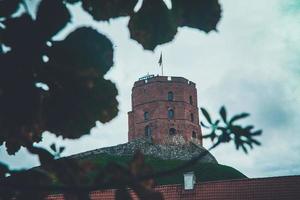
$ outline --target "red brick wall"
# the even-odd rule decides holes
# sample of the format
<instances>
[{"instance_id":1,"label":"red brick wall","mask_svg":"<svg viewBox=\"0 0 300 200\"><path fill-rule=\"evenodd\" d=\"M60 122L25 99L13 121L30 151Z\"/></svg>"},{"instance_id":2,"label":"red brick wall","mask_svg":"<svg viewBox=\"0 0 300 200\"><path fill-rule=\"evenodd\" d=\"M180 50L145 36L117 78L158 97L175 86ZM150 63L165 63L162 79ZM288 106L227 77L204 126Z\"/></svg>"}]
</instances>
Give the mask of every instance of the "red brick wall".
<instances>
[{"instance_id":1,"label":"red brick wall","mask_svg":"<svg viewBox=\"0 0 300 200\"><path fill-rule=\"evenodd\" d=\"M282 200L300 200L300 176L287 176L285 177L275 177L265 178L247 179L223 181L208 182L196 184L194 190L184 190L182 185L169 185L159 186L154 189L160 191L163 195L165 200L212 200ZM98 200L102 199L109 200L114 200L114 189L109 190L97 191L91 193L91 200ZM63 195L53 195L46 198L49 200L63 200ZM136 195L131 191L130 191L134 199L137 199Z\"/></svg>"},{"instance_id":2,"label":"red brick wall","mask_svg":"<svg viewBox=\"0 0 300 200\"><path fill-rule=\"evenodd\" d=\"M202 144L201 135L202 137L201 129L199 125L199 116L197 104L197 91L194 83L187 80L187 79L180 77L170 77L170 81L166 76L159 76L146 80L136 81L132 90L132 111L128 113L128 120L129 130L128 135L129 141L133 139L145 136L145 128L147 125L151 128L152 138L155 143L164 143L169 133L169 128L175 128L178 135L181 135L186 141L191 140L193 130L197 135L197 143ZM175 115L173 119L168 119L168 109L174 109ZM168 101L168 92L172 91L174 95L174 101ZM149 112L149 120L144 120L144 113ZM191 112L194 116L194 122L191 121ZM192 96L193 104L190 103L190 96Z\"/></svg>"}]
</instances>

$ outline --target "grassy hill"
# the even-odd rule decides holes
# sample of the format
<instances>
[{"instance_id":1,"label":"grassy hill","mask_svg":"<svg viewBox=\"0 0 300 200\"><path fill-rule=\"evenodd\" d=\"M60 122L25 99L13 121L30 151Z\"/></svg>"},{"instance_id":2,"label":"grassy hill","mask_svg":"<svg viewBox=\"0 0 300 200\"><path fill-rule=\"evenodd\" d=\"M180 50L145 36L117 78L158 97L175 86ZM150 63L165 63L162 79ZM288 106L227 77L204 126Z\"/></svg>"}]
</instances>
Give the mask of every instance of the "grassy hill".
<instances>
[{"instance_id":1,"label":"grassy hill","mask_svg":"<svg viewBox=\"0 0 300 200\"><path fill-rule=\"evenodd\" d=\"M246 176L237 170L231 167L219 164L207 163L198 163L194 165L171 176L163 177L156 180L158 185L171 184L183 184L183 172L194 171L196 176L197 182L213 181L220 180L227 180L236 179L247 178ZM105 165L111 161L115 162L124 166L127 166L132 157L130 156L119 156L104 154L97 154L83 159L88 160L93 163L97 166L101 167ZM149 156L145 156L145 160L147 164L151 165L155 171L167 170L175 167L187 161L177 160L163 160Z\"/></svg>"}]
</instances>

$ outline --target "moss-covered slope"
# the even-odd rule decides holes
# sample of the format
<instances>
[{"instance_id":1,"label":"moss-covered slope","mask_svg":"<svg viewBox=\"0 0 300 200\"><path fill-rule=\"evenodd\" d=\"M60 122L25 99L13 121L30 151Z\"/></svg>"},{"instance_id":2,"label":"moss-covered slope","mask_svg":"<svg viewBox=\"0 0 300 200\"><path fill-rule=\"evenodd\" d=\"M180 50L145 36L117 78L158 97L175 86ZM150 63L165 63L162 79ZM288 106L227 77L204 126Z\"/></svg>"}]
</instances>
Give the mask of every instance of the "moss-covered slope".
<instances>
[{"instance_id":1,"label":"moss-covered slope","mask_svg":"<svg viewBox=\"0 0 300 200\"><path fill-rule=\"evenodd\" d=\"M163 177L156 179L158 185L171 184L183 184L183 172L194 171L196 176L197 182L224 180L247 178L246 176L237 170L231 167L219 164L209 163L198 163L193 165L171 176ZM100 167L104 166L111 161L118 163L124 166L127 166L132 157L130 156L119 156L104 154L99 154L84 158L83 160L88 160ZM175 167L185 162L181 160L163 160L149 156L145 156L145 160L147 164L151 165L155 171L167 170ZM91 171L91 177L93 174Z\"/></svg>"}]
</instances>

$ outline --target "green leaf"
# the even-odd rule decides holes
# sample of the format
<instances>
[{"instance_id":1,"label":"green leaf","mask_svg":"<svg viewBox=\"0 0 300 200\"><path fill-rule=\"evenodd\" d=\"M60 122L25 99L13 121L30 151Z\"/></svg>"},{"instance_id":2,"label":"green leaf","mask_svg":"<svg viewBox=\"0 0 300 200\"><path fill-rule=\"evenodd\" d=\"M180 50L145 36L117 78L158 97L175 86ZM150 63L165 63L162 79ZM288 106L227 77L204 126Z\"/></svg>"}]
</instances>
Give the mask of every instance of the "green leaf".
<instances>
[{"instance_id":1,"label":"green leaf","mask_svg":"<svg viewBox=\"0 0 300 200\"><path fill-rule=\"evenodd\" d=\"M200 107L201 111L205 117L209 124L212 124L212 122L209 114L206 110L205 108L201 108Z\"/></svg>"},{"instance_id":2,"label":"green leaf","mask_svg":"<svg viewBox=\"0 0 300 200\"><path fill-rule=\"evenodd\" d=\"M187 26L192 28L196 28L203 31L207 33L211 31L212 30L216 30L216 26L219 21L221 17L221 7L217 0L172 0L172 10L173 14L176 18L177 22L179 26Z\"/></svg>"},{"instance_id":3,"label":"green leaf","mask_svg":"<svg viewBox=\"0 0 300 200\"><path fill-rule=\"evenodd\" d=\"M240 119L248 117L250 114L248 113L243 113L233 116L229 122L229 124L231 124L236 121Z\"/></svg>"},{"instance_id":4,"label":"green leaf","mask_svg":"<svg viewBox=\"0 0 300 200\"><path fill-rule=\"evenodd\" d=\"M82 6L84 10L85 10L92 15L93 19L98 20L108 20L112 18L116 18L116 17L132 15L134 12L134 8L137 3L138 0L83 0L82 2Z\"/></svg>"},{"instance_id":5,"label":"green leaf","mask_svg":"<svg viewBox=\"0 0 300 200\"><path fill-rule=\"evenodd\" d=\"M224 106L222 106L220 110L220 114L223 121L223 122L227 124L227 115L226 110Z\"/></svg>"},{"instance_id":6,"label":"green leaf","mask_svg":"<svg viewBox=\"0 0 300 200\"><path fill-rule=\"evenodd\" d=\"M150 50L154 50L157 45L166 43L172 41L174 37L177 32L177 26L173 17L170 11L162 0L144 0L141 8L138 12L133 14L130 19L128 26L130 33L130 37L135 40L142 45L144 49Z\"/></svg>"}]
</instances>

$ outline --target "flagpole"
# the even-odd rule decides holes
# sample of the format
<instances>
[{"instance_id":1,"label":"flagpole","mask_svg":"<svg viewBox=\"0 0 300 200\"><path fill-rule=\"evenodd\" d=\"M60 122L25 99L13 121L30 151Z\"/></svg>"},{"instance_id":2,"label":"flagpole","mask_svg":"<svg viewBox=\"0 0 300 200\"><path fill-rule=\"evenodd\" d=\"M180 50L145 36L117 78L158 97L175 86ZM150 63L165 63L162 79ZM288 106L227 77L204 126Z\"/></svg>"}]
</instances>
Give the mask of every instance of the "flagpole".
<instances>
[{"instance_id":1,"label":"flagpole","mask_svg":"<svg viewBox=\"0 0 300 200\"><path fill-rule=\"evenodd\" d=\"M162 53L161 51L160 57L158 63L161 68L161 76L163 76L163 64L162 57Z\"/></svg>"}]
</instances>

